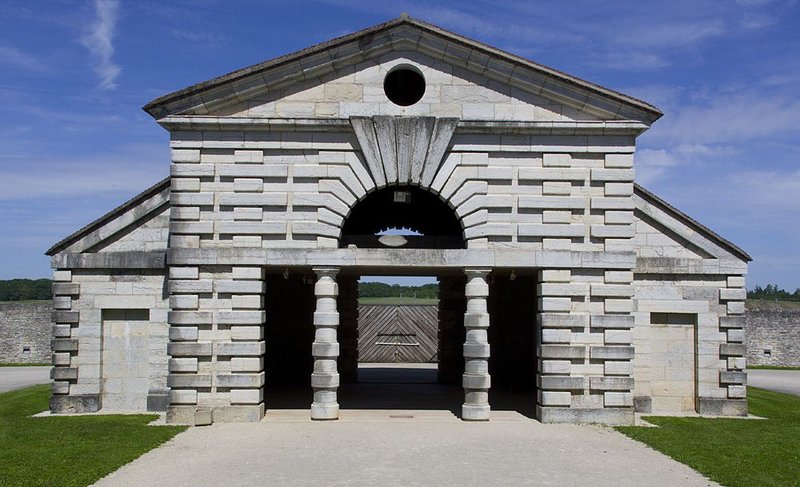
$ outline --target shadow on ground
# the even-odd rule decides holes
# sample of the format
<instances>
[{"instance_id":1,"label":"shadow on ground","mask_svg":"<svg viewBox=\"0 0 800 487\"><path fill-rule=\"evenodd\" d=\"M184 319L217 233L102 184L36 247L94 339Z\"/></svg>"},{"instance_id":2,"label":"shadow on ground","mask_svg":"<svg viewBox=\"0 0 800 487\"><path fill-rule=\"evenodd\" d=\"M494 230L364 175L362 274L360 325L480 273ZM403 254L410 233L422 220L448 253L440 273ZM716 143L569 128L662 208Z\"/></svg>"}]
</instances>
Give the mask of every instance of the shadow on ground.
<instances>
[{"instance_id":1,"label":"shadow on ground","mask_svg":"<svg viewBox=\"0 0 800 487\"><path fill-rule=\"evenodd\" d=\"M437 383L437 372L435 364L408 364L408 366L389 364L363 364L359 366L358 383L341 384L338 393L338 401L342 410L428 410L450 411L455 417L460 417L462 404L464 399L462 388L456 385ZM308 409L312 399L312 393L309 386L267 386L265 393L266 410ZM531 419L535 418L535 392L519 393L494 387L490 392L490 404L493 411L512 411Z\"/></svg>"}]
</instances>

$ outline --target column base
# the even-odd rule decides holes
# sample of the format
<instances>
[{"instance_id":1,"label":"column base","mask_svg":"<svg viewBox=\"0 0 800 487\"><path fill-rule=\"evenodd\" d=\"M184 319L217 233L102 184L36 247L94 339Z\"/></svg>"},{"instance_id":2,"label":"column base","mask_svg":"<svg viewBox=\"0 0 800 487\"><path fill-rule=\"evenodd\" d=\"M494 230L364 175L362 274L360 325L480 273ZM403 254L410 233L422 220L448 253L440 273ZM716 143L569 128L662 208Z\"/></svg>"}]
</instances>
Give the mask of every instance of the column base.
<instances>
[{"instance_id":1,"label":"column base","mask_svg":"<svg viewBox=\"0 0 800 487\"><path fill-rule=\"evenodd\" d=\"M634 412L632 408L577 409L564 407L547 407L537 406L536 411L536 415L538 420L543 423L562 423L585 424L628 425L634 425Z\"/></svg>"},{"instance_id":2,"label":"column base","mask_svg":"<svg viewBox=\"0 0 800 487\"><path fill-rule=\"evenodd\" d=\"M206 425L216 422L222 423L245 422L259 422L264 417L265 411L265 405L262 403L257 405L249 405L225 406L217 407L189 405L190 406L168 406L166 417L166 422L170 424L201 425Z\"/></svg>"},{"instance_id":3,"label":"column base","mask_svg":"<svg viewBox=\"0 0 800 487\"><path fill-rule=\"evenodd\" d=\"M312 403L310 410L312 420L337 420L339 416L339 403Z\"/></svg>"},{"instance_id":4,"label":"column base","mask_svg":"<svg viewBox=\"0 0 800 487\"><path fill-rule=\"evenodd\" d=\"M52 395L50 399L50 409L51 413L56 414L85 413L96 412L100 410L101 406L100 395L88 394L90 395Z\"/></svg>"},{"instance_id":5,"label":"column base","mask_svg":"<svg viewBox=\"0 0 800 487\"><path fill-rule=\"evenodd\" d=\"M725 416L738 416L742 417L747 416L748 412L747 403L747 399L730 399L708 398L699 398L697 402L697 412L702 415Z\"/></svg>"},{"instance_id":6,"label":"column base","mask_svg":"<svg viewBox=\"0 0 800 487\"><path fill-rule=\"evenodd\" d=\"M166 393L152 393L147 395L146 410L149 412L162 412L166 411L169 405L169 395Z\"/></svg>"},{"instance_id":7,"label":"column base","mask_svg":"<svg viewBox=\"0 0 800 487\"><path fill-rule=\"evenodd\" d=\"M465 421L489 421L490 417L490 405L476 405L462 404L462 414L461 419Z\"/></svg>"}]
</instances>

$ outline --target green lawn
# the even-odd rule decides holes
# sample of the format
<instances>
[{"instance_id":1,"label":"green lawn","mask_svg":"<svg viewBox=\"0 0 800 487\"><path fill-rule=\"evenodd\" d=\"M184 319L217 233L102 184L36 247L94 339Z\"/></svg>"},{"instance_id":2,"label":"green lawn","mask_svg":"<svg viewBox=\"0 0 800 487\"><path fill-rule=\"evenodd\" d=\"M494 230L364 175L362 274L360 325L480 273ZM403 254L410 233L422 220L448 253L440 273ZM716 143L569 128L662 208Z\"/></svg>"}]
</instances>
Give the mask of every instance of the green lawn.
<instances>
[{"instance_id":1,"label":"green lawn","mask_svg":"<svg viewBox=\"0 0 800 487\"><path fill-rule=\"evenodd\" d=\"M158 416L152 415L122 415L33 418L29 416L47 409L50 385L41 385L0 394L0 486L86 486L160 445L187 428L180 426L146 426Z\"/></svg>"},{"instance_id":2,"label":"green lawn","mask_svg":"<svg viewBox=\"0 0 800 487\"><path fill-rule=\"evenodd\" d=\"M399 297L363 297L358 300L359 304L366 305L438 305L438 299L434 298L426 299L428 298Z\"/></svg>"},{"instance_id":3,"label":"green lawn","mask_svg":"<svg viewBox=\"0 0 800 487\"><path fill-rule=\"evenodd\" d=\"M770 418L765 420L690 418L646 417L647 421L659 426L658 428L635 427L618 427L617 430L693 468L718 483L729 486L800 486L800 397L748 387L748 404L752 415Z\"/></svg>"}]
</instances>

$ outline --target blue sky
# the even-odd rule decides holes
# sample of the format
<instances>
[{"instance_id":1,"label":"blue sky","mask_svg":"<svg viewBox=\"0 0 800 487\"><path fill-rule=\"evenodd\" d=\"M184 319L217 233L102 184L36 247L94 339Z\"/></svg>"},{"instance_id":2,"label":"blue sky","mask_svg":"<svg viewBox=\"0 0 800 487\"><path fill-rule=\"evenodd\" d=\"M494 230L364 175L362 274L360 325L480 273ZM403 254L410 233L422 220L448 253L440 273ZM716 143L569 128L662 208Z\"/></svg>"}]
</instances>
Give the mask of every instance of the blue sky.
<instances>
[{"instance_id":1,"label":"blue sky","mask_svg":"<svg viewBox=\"0 0 800 487\"><path fill-rule=\"evenodd\" d=\"M342 0L308 2L236 0L109 1L5 0L0 5L0 194L0 278L49 276L49 259L42 254L52 244L169 174L168 134L139 108L154 98L183 87L396 17L402 12L654 104L667 114L638 141L637 177L642 184L752 254L748 287L771 282L792 290L800 286L800 36L800 6L796 0L538 1L371 2Z\"/></svg>"}]
</instances>

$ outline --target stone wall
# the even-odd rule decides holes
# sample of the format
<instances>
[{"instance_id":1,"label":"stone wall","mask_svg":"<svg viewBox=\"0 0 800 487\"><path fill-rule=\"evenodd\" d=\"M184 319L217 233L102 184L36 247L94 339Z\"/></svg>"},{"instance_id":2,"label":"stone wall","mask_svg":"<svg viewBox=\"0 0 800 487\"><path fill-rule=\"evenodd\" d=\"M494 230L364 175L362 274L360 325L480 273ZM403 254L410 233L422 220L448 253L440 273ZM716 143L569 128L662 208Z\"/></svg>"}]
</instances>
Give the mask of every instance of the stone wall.
<instances>
[{"instance_id":1,"label":"stone wall","mask_svg":"<svg viewBox=\"0 0 800 487\"><path fill-rule=\"evenodd\" d=\"M753 309L748 311L746 323L747 345L747 365L796 366L800 366L800 309L795 310L781 309Z\"/></svg>"},{"instance_id":2,"label":"stone wall","mask_svg":"<svg viewBox=\"0 0 800 487\"><path fill-rule=\"evenodd\" d=\"M51 322L50 318L51 306L51 301L39 301L35 302L14 302L0 303L0 363L49 363L51 359Z\"/></svg>"}]
</instances>

